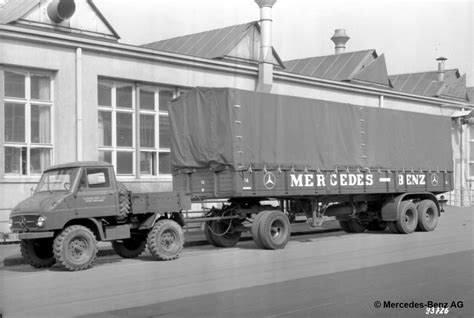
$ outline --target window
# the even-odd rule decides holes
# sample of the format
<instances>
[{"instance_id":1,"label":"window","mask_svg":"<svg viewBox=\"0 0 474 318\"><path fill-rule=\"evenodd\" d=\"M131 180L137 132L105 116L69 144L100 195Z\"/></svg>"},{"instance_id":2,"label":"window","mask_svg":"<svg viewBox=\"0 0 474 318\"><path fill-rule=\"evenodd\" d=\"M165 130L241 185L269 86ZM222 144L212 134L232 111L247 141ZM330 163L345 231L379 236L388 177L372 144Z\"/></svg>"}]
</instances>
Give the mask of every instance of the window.
<instances>
[{"instance_id":1,"label":"window","mask_svg":"<svg viewBox=\"0 0 474 318\"><path fill-rule=\"evenodd\" d=\"M3 94L1 94L3 101L3 109L0 109L3 113L3 147L4 163L3 170L6 175L26 176L39 174L51 165L53 148L52 141L52 110L53 106L52 91L52 78L48 75L27 71L5 70L1 73L3 77Z\"/></svg>"},{"instance_id":2,"label":"window","mask_svg":"<svg viewBox=\"0 0 474 318\"><path fill-rule=\"evenodd\" d=\"M474 178L474 125L470 124L472 125L469 125L469 156L468 161L469 159L469 176L470 178Z\"/></svg>"},{"instance_id":3,"label":"window","mask_svg":"<svg viewBox=\"0 0 474 318\"><path fill-rule=\"evenodd\" d=\"M103 80L99 80L98 87L98 125L99 147L99 159L114 164L117 174L125 176L157 176L171 173L170 156L170 146L171 142L168 109L168 104L176 95L176 90L168 88L162 88L151 86Z\"/></svg>"}]
</instances>

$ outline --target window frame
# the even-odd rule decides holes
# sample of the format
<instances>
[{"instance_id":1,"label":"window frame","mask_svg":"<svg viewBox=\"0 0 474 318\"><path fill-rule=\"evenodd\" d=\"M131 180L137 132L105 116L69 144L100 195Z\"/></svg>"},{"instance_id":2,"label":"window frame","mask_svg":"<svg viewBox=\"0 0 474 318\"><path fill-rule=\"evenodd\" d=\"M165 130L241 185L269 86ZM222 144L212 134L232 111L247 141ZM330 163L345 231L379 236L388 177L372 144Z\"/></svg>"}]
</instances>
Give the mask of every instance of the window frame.
<instances>
[{"instance_id":1,"label":"window frame","mask_svg":"<svg viewBox=\"0 0 474 318\"><path fill-rule=\"evenodd\" d=\"M17 179L19 178L23 180L31 178L35 180L41 176L42 171L35 173L31 171L32 162L31 161L31 151L34 149L49 149L49 163L45 166L43 170L53 165L54 161L54 121L55 103L54 96L55 88L54 84L55 80L54 72L48 71L23 68L9 67L2 67L0 70L0 122L3 124L0 141L0 157L2 158L0 168L0 176L6 179ZM18 104L24 106L24 131L25 137L23 142L9 141L5 140L5 104ZM48 107L49 111L49 142L33 142L31 137L32 129L31 123L32 119L31 110L33 106ZM22 171L22 165L20 164L20 173L10 173L5 171L6 157L6 147L7 148L26 149L26 171ZM14 97L6 96L5 87L5 73L18 73L24 75L25 86L24 97ZM34 99L31 97L32 93L31 77L40 76L49 78L49 100L43 99Z\"/></svg>"},{"instance_id":2,"label":"window frame","mask_svg":"<svg viewBox=\"0 0 474 318\"><path fill-rule=\"evenodd\" d=\"M474 168L474 124L468 124L467 127L468 134L466 135L468 136L467 141L467 164L468 176L468 180L474 180L474 169L471 169L471 164Z\"/></svg>"},{"instance_id":3,"label":"window frame","mask_svg":"<svg viewBox=\"0 0 474 318\"><path fill-rule=\"evenodd\" d=\"M136 159L134 154L136 150L136 108L136 91L134 83L131 83L123 81L118 81L103 79L99 79L97 85L98 88L99 83L107 83L111 85L111 105L100 105L97 99L97 116L101 111L111 113L111 146L104 146L98 145L98 151L111 151L111 157L114 168L116 174L122 178L127 178L134 177L136 173ZM132 114L132 146L130 147L117 145L117 113L124 114ZM117 85L132 85L132 103L131 108L128 108L117 106ZM128 152L132 153L132 174L118 174L117 156L118 152Z\"/></svg>"},{"instance_id":4,"label":"window frame","mask_svg":"<svg viewBox=\"0 0 474 318\"><path fill-rule=\"evenodd\" d=\"M166 173L160 173L160 155L164 153L171 153L171 148L161 147L160 137L160 118L164 116L169 118L169 111L160 110L160 91L168 91L172 92L172 98L176 98L183 91L180 88L146 83L118 80L102 77L98 77L97 87L102 84L111 87L110 94L112 95L110 99L112 105L108 106L100 105L97 99L97 113L99 117L99 112L111 112L111 146L102 146L102 141L99 139L98 152L111 152L111 160L118 178L123 180L132 179L154 179L171 180L172 176L172 172ZM133 120L133 147L126 148L117 146L117 136L116 132L117 124L117 113L121 112L128 113L133 113L132 122ZM153 116L154 120L154 145L149 147L141 146L141 115ZM132 98L133 104L132 109L117 107L116 94L117 85L132 85ZM119 174L117 171L117 151L133 152L133 174ZM142 108L140 104L140 95L142 90L153 93L153 109L149 108ZM151 173L141 170L141 159L142 153L150 153L153 157L150 169Z\"/></svg>"}]
</instances>

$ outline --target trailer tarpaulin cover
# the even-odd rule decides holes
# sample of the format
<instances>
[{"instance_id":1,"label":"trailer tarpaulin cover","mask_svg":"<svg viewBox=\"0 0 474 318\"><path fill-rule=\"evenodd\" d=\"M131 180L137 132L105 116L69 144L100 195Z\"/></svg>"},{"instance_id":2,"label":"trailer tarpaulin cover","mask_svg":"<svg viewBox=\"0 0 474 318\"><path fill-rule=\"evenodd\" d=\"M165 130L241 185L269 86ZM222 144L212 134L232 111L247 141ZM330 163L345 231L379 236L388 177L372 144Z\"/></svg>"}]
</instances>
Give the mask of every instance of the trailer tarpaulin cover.
<instances>
[{"instance_id":1,"label":"trailer tarpaulin cover","mask_svg":"<svg viewBox=\"0 0 474 318\"><path fill-rule=\"evenodd\" d=\"M235 170L260 169L304 169L313 170L371 169L452 171L451 121L448 117L346 104L313 99L254 92L229 88L196 88L175 100L169 108L172 133L172 165L174 169L207 169L218 170L229 167Z\"/></svg>"}]
</instances>

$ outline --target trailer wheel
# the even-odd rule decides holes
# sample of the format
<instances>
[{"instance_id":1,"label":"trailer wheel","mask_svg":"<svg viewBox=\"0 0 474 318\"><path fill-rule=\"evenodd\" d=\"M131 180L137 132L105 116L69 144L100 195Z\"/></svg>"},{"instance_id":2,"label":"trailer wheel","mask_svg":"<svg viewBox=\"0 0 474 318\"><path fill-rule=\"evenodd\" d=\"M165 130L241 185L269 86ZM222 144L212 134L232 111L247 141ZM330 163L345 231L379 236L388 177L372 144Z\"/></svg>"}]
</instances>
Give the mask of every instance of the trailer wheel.
<instances>
[{"instance_id":1,"label":"trailer wheel","mask_svg":"<svg viewBox=\"0 0 474 318\"><path fill-rule=\"evenodd\" d=\"M181 226L173 220L163 219L156 223L148 235L147 241L149 250L152 256L157 259L166 261L178 258L181 251L182 251L184 243L184 234Z\"/></svg>"},{"instance_id":2,"label":"trailer wheel","mask_svg":"<svg viewBox=\"0 0 474 318\"><path fill-rule=\"evenodd\" d=\"M348 223L348 225L352 233L361 233L365 231L366 230L366 226L356 219L351 219L347 221Z\"/></svg>"},{"instance_id":3,"label":"trailer wheel","mask_svg":"<svg viewBox=\"0 0 474 318\"><path fill-rule=\"evenodd\" d=\"M217 245L217 247L231 247L235 246L238 242L241 236L242 232L238 231L233 231L232 224L227 224L224 222L215 221L211 221L211 225L209 229L211 236Z\"/></svg>"},{"instance_id":4,"label":"trailer wheel","mask_svg":"<svg viewBox=\"0 0 474 318\"><path fill-rule=\"evenodd\" d=\"M414 232L417 226L418 220L418 213L415 204L410 201L401 201L399 208L399 219L395 222L400 234L408 234Z\"/></svg>"},{"instance_id":5,"label":"trailer wheel","mask_svg":"<svg viewBox=\"0 0 474 318\"><path fill-rule=\"evenodd\" d=\"M398 234L400 233L397 226L395 221L389 221L388 224L388 228L389 232L394 234Z\"/></svg>"},{"instance_id":6,"label":"trailer wheel","mask_svg":"<svg viewBox=\"0 0 474 318\"><path fill-rule=\"evenodd\" d=\"M146 238L135 238L131 237L133 238L120 240L112 241L112 247L116 253L118 255L124 258L134 258L139 256L145 250L146 246Z\"/></svg>"},{"instance_id":7,"label":"trailer wheel","mask_svg":"<svg viewBox=\"0 0 474 318\"><path fill-rule=\"evenodd\" d=\"M207 221L206 223L205 221L204 228L204 233L207 240L210 244L216 247L220 247L219 246L214 239L212 234L211 231L210 226ZM210 221L209 223L211 223Z\"/></svg>"},{"instance_id":8,"label":"trailer wheel","mask_svg":"<svg viewBox=\"0 0 474 318\"><path fill-rule=\"evenodd\" d=\"M367 230L372 231L383 231L387 228L388 224L386 221L372 220L374 221L369 222L367 226Z\"/></svg>"},{"instance_id":9,"label":"trailer wheel","mask_svg":"<svg viewBox=\"0 0 474 318\"><path fill-rule=\"evenodd\" d=\"M424 200L417 205L418 218L418 228L422 231L429 232L427 231L432 231L437 227L439 216L437 205L431 200Z\"/></svg>"},{"instance_id":10,"label":"trailer wheel","mask_svg":"<svg viewBox=\"0 0 474 318\"><path fill-rule=\"evenodd\" d=\"M119 210L117 218L120 221L124 221L127 217L130 212L130 199L128 193L128 191L124 184L120 182L117 182L118 193L119 201Z\"/></svg>"},{"instance_id":11,"label":"trailer wheel","mask_svg":"<svg viewBox=\"0 0 474 318\"><path fill-rule=\"evenodd\" d=\"M63 267L71 271L83 270L92 266L96 258L98 249L97 248L97 241L92 231L87 227L80 225L73 225L65 228L54 240L54 254L57 262Z\"/></svg>"},{"instance_id":12,"label":"trailer wheel","mask_svg":"<svg viewBox=\"0 0 474 318\"><path fill-rule=\"evenodd\" d=\"M49 267L55 264L55 260L53 250L53 239L32 239L30 240L21 240L20 247L21 253L24 259L32 266L36 268L40 268Z\"/></svg>"},{"instance_id":13,"label":"trailer wheel","mask_svg":"<svg viewBox=\"0 0 474 318\"><path fill-rule=\"evenodd\" d=\"M347 220L339 220L339 222L341 229L348 233L352 233L352 231Z\"/></svg>"},{"instance_id":14,"label":"trailer wheel","mask_svg":"<svg viewBox=\"0 0 474 318\"><path fill-rule=\"evenodd\" d=\"M290 237L291 230L289 221L285 214L280 211L265 211L261 217L258 231L260 240L264 248L271 249L283 249L286 245Z\"/></svg>"},{"instance_id":15,"label":"trailer wheel","mask_svg":"<svg viewBox=\"0 0 474 318\"><path fill-rule=\"evenodd\" d=\"M263 212L259 212L254 218L251 228L251 232L254 243L260 248L263 249L265 248L261 241L259 233L259 228L260 222L262 215L267 211L261 211Z\"/></svg>"}]
</instances>

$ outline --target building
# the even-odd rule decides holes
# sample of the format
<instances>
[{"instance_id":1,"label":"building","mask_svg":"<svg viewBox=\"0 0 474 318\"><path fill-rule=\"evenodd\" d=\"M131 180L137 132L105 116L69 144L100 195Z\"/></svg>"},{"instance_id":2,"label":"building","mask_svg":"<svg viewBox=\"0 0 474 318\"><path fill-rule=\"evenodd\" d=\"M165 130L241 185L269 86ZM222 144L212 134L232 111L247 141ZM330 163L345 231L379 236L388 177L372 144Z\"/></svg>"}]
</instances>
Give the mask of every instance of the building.
<instances>
[{"instance_id":1,"label":"building","mask_svg":"<svg viewBox=\"0 0 474 318\"><path fill-rule=\"evenodd\" d=\"M171 99L195 86L223 86L344 102L372 107L384 107L453 117L453 136L456 166L456 190L451 197L453 203L466 204L474 202L471 189L474 179L474 128L470 115L473 108L472 89L465 88L465 78L456 70L440 70L421 74L388 76L384 55L378 55L375 50L345 52L345 43L349 39L343 30L337 30L332 39L336 45L336 54L283 62L271 44L271 10L276 0L257 0L262 20L137 46L121 44L117 33L91 0L84 1L64 0L4 0L0 10L0 119L2 130L0 140L0 232L8 232L7 216L16 203L29 195L39 179L41 171L51 165L76 160L105 160L113 163L119 178L133 191L166 191L172 188L170 169L170 142L167 104Z\"/></svg>"}]
</instances>

